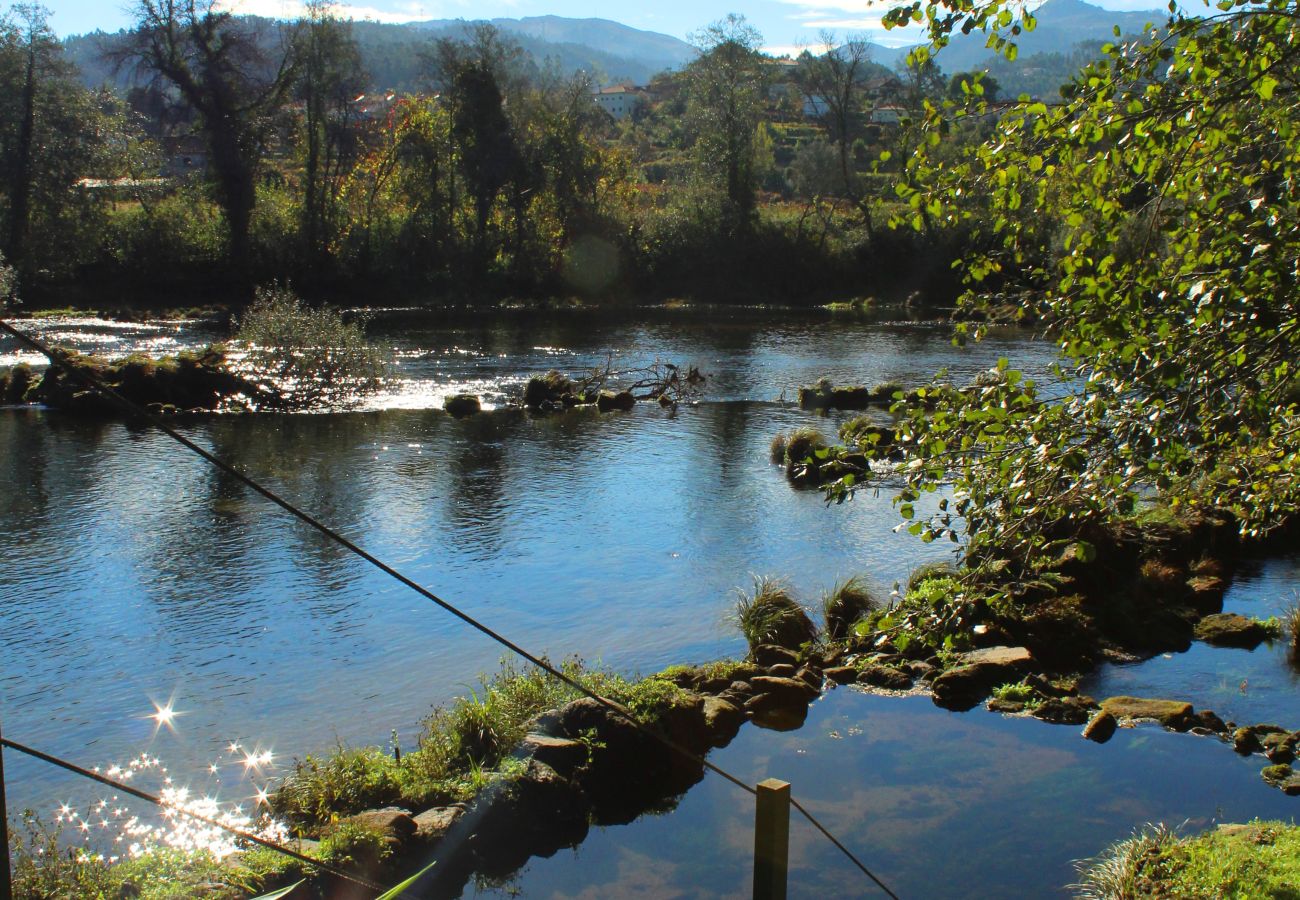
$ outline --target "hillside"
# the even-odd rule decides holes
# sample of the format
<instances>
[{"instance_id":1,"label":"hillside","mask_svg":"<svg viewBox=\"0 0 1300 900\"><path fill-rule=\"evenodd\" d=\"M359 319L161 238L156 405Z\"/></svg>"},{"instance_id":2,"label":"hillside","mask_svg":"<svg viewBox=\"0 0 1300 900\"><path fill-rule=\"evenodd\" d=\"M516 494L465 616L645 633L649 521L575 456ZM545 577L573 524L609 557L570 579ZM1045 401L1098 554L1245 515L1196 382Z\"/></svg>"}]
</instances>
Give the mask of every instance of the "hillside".
<instances>
[{"instance_id":1,"label":"hillside","mask_svg":"<svg viewBox=\"0 0 1300 900\"><path fill-rule=\"evenodd\" d=\"M689 44L671 36L639 30L605 19L567 19L556 15L518 19L494 19L490 23L513 38L541 65L550 61L562 71L589 71L601 84L627 80L643 84L660 71L679 67L693 58L695 51ZM421 56L435 37L465 37L476 23L464 20L436 20L398 25L359 21L352 26L374 89L416 90L420 85ZM112 34L97 32L64 40L66 58L78 67L87 86L109 84L124 88L131 82L131 73L115 73L104 55L126 39L125 31Z\"/></svg>"}]
</instances>

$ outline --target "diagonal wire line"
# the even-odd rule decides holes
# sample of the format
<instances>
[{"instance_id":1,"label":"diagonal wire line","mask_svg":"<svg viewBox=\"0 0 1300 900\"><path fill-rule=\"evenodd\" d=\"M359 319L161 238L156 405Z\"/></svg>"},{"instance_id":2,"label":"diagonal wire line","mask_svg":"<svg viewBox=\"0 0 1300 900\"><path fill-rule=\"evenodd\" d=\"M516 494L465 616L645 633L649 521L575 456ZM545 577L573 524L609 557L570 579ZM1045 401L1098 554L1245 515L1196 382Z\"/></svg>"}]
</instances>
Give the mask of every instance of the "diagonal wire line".
<instances>
[{"instance_id":1,"label":"diagonal wire line","mask_svg":"<svg viewBox=\"0 0 1300 900\"><path fill-rule=\"evenodd\" d=\"M301 521L484 635L628 722L637 730L685 758L720 776L751 795L758 794L754 787L642 722L623 706L595 692L539 656L535 655L368 552L340 533L178 432L164 421L123 396L96 376L62 363L62 352L27 334L1 318L0 329L64 368L69 375L103 394L129 414L143 419L180 444ZM868 868L798 803L791 801L796 809L891 897L897 898Z\"/></svg>"},{"instance_id":2,"label":"diagonal wire line","mask_svg":"<svg viewBox=\"0 0 1300 900\"><path fill-rule=\"evenodd\" d=\"M792 795L789 800L792 806L803 815L805 819L819 831L882 890L886 894L893 900L899 900L898 896L874 874L843 844L801 804Z\"/></svg>"},{"instance_id":3,"label":"diagonal wire line","mask_svg":"<svg viewBox=\"0 0 1300 900\"><path fill-rule=\"evenodd\" d=\"M359 876L354 875L277 843L168 802L160 797L58 757L43 752L7 738L0 737L0 745L113 788L166 809L173 810L183 815L208 825L221 829L239 838L291 857L329 874L381 893L386 890L384 886Z\"/></svg>"}]
</instances>

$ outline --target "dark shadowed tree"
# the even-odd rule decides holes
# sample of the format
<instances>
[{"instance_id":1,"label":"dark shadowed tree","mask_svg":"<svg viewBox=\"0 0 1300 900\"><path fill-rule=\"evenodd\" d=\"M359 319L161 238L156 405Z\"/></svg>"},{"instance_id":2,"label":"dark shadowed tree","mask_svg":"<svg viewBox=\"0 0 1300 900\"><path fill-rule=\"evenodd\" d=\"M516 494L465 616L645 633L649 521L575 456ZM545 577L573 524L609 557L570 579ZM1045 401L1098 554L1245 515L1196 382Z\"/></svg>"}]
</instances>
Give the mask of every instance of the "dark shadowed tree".
<instances>
[{"instance_id":1,"label":"dark shadowed tree","mask_svg":"<svg viewBox=\"0 0 1300 900\"><path fill-rule=\"evenodd\" d=\"M303 159L303 236L309 257L324 256L337 232L337 200L343 181L359 151L353 111L355 107L354 99L365 90L366 80L358 45L352 35L350 23L338 19L324 0L309 0L299 40L300 61L296 95L303 104L303 122L300 151Z\"/></svg>"},{"instance_id":2,"label":"dark shadowed tree","mask_svg":"<svg viewBox=\"0 0 1300 900\"><path fill-rule=\"evenodd\" d=\"M210 165L216 188L216 198L225 215L229 240L229 255L238 280L250 278L250 225L255 203L256 177L272 117L288 96L296 77L297 57L293 27L261 20L237 19L217 9L213 0L140 0L135 8L136 26L132 42L120 52L119 62L131 62L174 86L197 113L210 153Z\"/></svg>"},{"instance_id":3,"label":"dark shadowed tree","mask_svg":"<svg viewBox=\"0 0 1300 900\"><path fill-rule=\"evenodd\" d=\"M489 246L488 226L493 208L505 187L520 175L522 160L512 127L504 108L508 92L519 96L523 81L519 75L523 52L518 46L503 38L493 26L483 25L475 28L469 42L442 39L437 42L433 59L435 81L443 90L451 110L452 138L455 145L461 174L474 211L474 255L476 268L480 273L487 268L492 256Z\"/></svg>"},{"instance_id":4,"label":"dark shadowed tree","mask_svg":"<svg viewBox=\"0 0 1300 900\"><path fill-rule=\"evenodd\" d=\"M869 204L864 201L858 188L851 164L852 144L862 123L864 85L870 65L870 44L860 39L850 39L838 46L833 32L822 32L823 54L815 57L805 52L799 59L799 86L806 97L821 109L831 140L836 147L842 189L845 195L859 206L868 235L875 231Z\"/></svg>"},{"instance_id":5,"label":"dark shadowed tree","mask_svg":"<svg viewBox=\"0 0 1300 900\"><path fill-rule=\"evenodd\" d=\"M36 155L38 120L46 105L46 82L67 75L67 69L59 58L59 43L48 25L49 9L33 4L19 4L11 8L15 21L5 21L0 37L3 73L0 77L5 87L5 179L9 205L6 249L7 257L21 269L25 264L34 184L38 162Z\"/></svg>"}]
</instances>

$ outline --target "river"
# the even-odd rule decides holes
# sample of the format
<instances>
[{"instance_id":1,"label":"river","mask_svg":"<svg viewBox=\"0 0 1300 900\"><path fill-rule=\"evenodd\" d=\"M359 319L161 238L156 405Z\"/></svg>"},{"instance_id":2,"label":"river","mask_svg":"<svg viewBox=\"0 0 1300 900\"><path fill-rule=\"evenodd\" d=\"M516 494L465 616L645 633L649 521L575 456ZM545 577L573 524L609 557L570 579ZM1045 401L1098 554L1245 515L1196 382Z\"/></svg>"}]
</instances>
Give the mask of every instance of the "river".
<instances>
[{"instance_id":1,"label":"river","mask_svg":"<svg viewBox=\"0 0 1300 900\"><path fill-rule=\"evenodd\" d=\"M1021 331L956 349L943 325L768 310L652 310L618 313L510 313L479 316L377 311L371 332L393 350L391 386L360 409L343 414L214 416L181 420L188 436L320 517L383 559L530 649L558 659L574 654L629 674L744 652L730 612L753 575L783 576L810 606L838 579L861 573L883 594L918 564L946 553L897 532L888 490L828 508L818 492L793 490L766 454L774 433L810 423L833 435L839 417L822 418L788 403L799 387L827 375L837 383L922 382L942 367L961 384L1002 357L1044 380L1054 348ZM228 800L249 798L298 756L344 744L411 743L430 707L476 688L479 673L495 671L502 650L152 431L123 423L77 421L50 410L0 409L0 687L5 735L89 765L109 765L145 751L167 761L171 776ZM819 701L803 730L786 736L749 728L717 758L746 775L785 777L912 897L1053 892L1069 879L1069 863L1146 821L1293 814L1294 802L1260 783L1257 761L1239 761L1216 743L1139 728L1099 749L1065 729L983 713L948 714L923 700L870 697L841 688ZM614 881L681 896L745 893L746 799L708 778L670 815L597 832L578 851L528 866L515 883L527 895L608 894ZM507 406L531 374L606 363L627 367L660 359L698 367L710 377L702 403L669 411L645 403L628 413L531 416ZM223 336L212 323L122 323L56 318L27 325L68 345L103 353L172 352ZM1275 651L1265 647L1235 663L1215 654L1172 677L1190 691L1174 692L1151 663L1135 668L1161 688L1222 712L1222 703L1189 694L1205 667L1232 685L1245 665L1252 713L1293 721L1296 683ZM10 806L50 810L78 793L64 776L7 754ZM861 886L808 835L796 840L795 895L846 895ZM1273 610L1297 584L1295 559L1261 561L1260 578L1240 578L1229 600ZM461 421L440 412L441 397L461 389L479 393L497 410ZM231 743L275 756L244 767ZM166 726L150 715L169 704L177 716ZM0 365L21 358L10 344L0 344ZM1100 675L1126 685L1137 676L1117 670Z\"/></svg>"}]
</instances>

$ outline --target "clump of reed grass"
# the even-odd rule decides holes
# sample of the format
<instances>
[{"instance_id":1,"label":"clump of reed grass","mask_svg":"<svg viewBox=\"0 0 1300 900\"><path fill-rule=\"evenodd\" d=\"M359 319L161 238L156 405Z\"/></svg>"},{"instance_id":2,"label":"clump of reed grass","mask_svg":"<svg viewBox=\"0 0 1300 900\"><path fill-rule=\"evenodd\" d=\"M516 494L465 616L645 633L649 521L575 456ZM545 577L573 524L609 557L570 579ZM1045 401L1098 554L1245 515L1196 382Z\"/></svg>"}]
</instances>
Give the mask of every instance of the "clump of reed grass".
<instances>
[{"instance_id":1,"label":"clump of reed grass","mask_svg":"<svg viewBox=\"0 0 1300 900\"><path fill-rule=\"evenodd\" d=\"M806 426L795 429L791 432L786 440L785 449L785 460L787 464L797 464L814 457L815 453L819 450L825 449L828 445L823 435L815 428Z\"/></svg>"},{"instance_id":2,"label":"clump of reed grass","mask_svg":"<svg viewBox=\"0 0 1300 900\"><path fill-rule=\"evenodd\" d=\"M1127 839L1113 844L1097 857L1076 862L1075 866L1080 875L1080 882L1070 886L1082 900L1127 900L1146 895L1141 886L1143 865L1148 861L1158 856L1178 840L1174 830L1162 824L1149 824Z\"/></svg>"},{"instance_id":3,"label":"clump of reed grass","mask_svg":"<svg viewBox=\"0 0 1300 900\"><path fill-rule=\"evenodd\" d=\"M827 637L832 640L843 640L851 634L854 625L878 609L880 604L871 594L864 579L858 575L837 583L823 598L823 615Z\"/></svg>"},{"instance_id":4,"label":"clump of reed grass","mask_svg":"<svg viewBox=\"0 0 1300 900\"><path fill-rule=\"evenodd\" d=\"M746 595L742 590L736 608L736 620L751 649L766 644L772 644L791 649L797 649L817 639L817 628L805 610L793 597L784 583L776 579L755 576L753 592Z\"/></svg>"},{"instance_id":5,"label":"clump of reed grass","mask_svg":"<svg viewBox=\"0 0 1300 900\"><path fill-rule=\"evenodd\" d=\"M1291 651L1293 662L1300 666L1300 598L1284 608L1280 617L1281 627L1281 633Z\"/></svg>"},{"instance_id":6,"label":"clump of reed grass","mask_svg":"<svg viewBox=\"0 0 1300 900\"><path fill-rule=\"evenodd\" d=\"M787 436L782 432L778 432L772 439L769 449L769 454L771 462L779 465L785 462L787 447Z\"/></svg>"}]
</instances>

